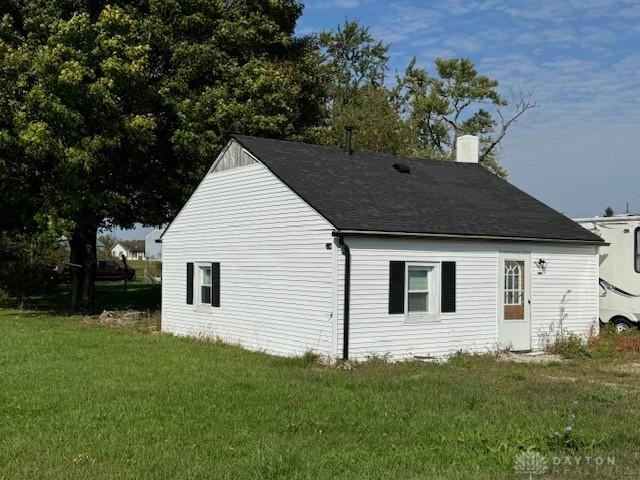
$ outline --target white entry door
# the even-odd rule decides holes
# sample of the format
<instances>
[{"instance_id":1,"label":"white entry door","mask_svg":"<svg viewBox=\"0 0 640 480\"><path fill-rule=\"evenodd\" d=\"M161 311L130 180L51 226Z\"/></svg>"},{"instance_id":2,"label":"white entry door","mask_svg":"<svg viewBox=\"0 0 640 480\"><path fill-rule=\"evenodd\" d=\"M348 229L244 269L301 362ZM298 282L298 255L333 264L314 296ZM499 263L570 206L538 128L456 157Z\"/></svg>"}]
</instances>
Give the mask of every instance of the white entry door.
<instances>
[{"instance_id":1,"label":"white entry door","mask_svg":"<svg viewBox=\"0 0 640 480\"><path fill-rule=\"evenodd\" d=\"M506 254L500 254L499 271L498 332L500 345L513 351L525 351L531 349L530 289L530 255L524 254Z\"/></svg>"}]
</instances>

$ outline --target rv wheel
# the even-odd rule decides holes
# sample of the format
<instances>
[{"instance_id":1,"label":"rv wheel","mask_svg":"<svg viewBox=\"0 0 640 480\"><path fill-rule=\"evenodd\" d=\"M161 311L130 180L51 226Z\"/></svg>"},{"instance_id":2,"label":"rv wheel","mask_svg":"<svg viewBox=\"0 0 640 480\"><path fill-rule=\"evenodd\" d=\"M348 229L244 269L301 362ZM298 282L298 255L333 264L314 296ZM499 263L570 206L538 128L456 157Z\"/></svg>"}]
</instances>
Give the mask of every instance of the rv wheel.
<instances>
[{"instance_id":1,"label":"rv wheel","mask_svg":"<svg viewBox=\"0 0 640 480\"><path fill-rule=\"evenodd\" d=\"M628 330L635 327L634 326L628 319L627 319L623 317L617 317L611 320L612 322L615 326L617 333L621 333Z\"/></svg>"}]
</instances>

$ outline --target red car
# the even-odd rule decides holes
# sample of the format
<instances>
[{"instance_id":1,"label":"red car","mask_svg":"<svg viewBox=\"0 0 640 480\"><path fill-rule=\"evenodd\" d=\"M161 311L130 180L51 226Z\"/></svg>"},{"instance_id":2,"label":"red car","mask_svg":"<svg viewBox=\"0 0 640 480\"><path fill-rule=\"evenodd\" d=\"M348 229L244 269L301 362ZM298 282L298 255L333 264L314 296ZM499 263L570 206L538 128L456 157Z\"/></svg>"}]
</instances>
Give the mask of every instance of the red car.
<instances>
[{"instance_id":1,"label":"red car","mask_svg":"<svg viewBox=\"0 0 640 480\"><path fill-rule=\"evenodd\" d=\"M126 269L120 263L114 260L101 260L97 262L96 269L96 281L110 281L133 280L136 278L135 269L131 268ZM60 276L66 281L71 281L71 267L67 264L57 268L57 270Z\"/></svg>"}]
</instances>

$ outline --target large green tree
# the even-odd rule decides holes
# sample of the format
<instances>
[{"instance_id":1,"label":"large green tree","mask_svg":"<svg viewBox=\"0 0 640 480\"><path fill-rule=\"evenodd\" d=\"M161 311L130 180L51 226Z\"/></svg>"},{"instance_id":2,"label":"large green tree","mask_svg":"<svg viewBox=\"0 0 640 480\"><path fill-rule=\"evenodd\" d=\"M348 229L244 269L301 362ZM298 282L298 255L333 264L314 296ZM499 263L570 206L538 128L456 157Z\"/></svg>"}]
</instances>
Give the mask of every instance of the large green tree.
<instances>
[{"instance_id":1,"label":"large green tree","mask_svg":"<svg viewBox=\"0 0 640 480\"><path fill-rule=\"evenodd\" d=\"M481 147L478 161L499 176L506 176L506 172L497 160L496 151L509 129L524 113L535 105L522 96L515 101L515 111L507 118L503 110L510 103L497 91L498 81L479 73L471 61L464 58L456 58L444 59L440 58L435 61L435 75L431 75L424 69L417 67L415 59L411 61L404 75L398 78L397 89L402 107L402 112L413 134L416 155L453 160L455 153L456 137L467 134L479 136Z\"/></svg>"},{"instance_id":2,"label":"large green tree","mask_svg":"<svg viewBox=\"0 0 640 480\"><path fill-rule=\"evenodd\" d=\"M347 21L334 31L324 31L319 34L320 45L324 52L325 65L328 71L329 101L341 104L350 103L363 87L383 87L388 68L388 55L389 45L374 39L367 27L362 27L355 21Z\"/></svg>"},{"instance_id":3,"label":"large green tree","mask_svg":"<svg viewBox=\"0 0 640 480\"><path fill-rule=\"evenodd\" d=\"M356 91L349 102L339 102L331 107L331 119L329 128L323 129L324 135L320 138L321 142L333 145L342 145L344 140L344 133L347 126L355 127L352 148L399 155L412 155L414 150L412 147L415 142L407 122L402 119L394 102L393 92L383 86L365 85Z\"/></svg>"},{"instance_id":4,"label":"large green tree","mask_svg":"<svg viewBox=\"0 0 640 480\"><path fill-rule=\"evenodd\" d=\"M535 106L525 95L517 95L511 112L504 112L509 102L498 93L498 81L480 73L470 60L462 58L436 59L434 74L417 66L415 58L402 74L391 81L387 78L389 45L376 40L366 28L353 21L347 21L335 30L321 33L319 37L329 78L328 122L314 138L318 141L335 145L343 143L343 127L348 124L356 128L355 147L397 154L445 159L455 159L455 143L458 136L468 134L478 135L481 142L480 162L496 174L506 176L496 154L509 129L526 111Z\"/></svg>"},{"instance_id":5,"label":"large green tree","mask_svg":"<svg viewBox=\"0 0 640 480\"><path fill-rule=\"evenodd\" d=\"M0 12L0 182L13 185L16 195L26 195L37 208L33 215L39 227L69 235L73 281L73 308L89 312L95 305L96 236L98 229L115 225L126 227L138 222L157 225L173 217L231 132L280 137L300 135L317 122L323 107L323 82L314 40L294 37L294 27L303 7L295 0L250 1L200 0L91 0L4 0ZM2 211L12 208L9 199L2 198Z\"/></svg>"},{"instance_id":6,"label":"large green tree","mask_svg":"<svg viewBox=\"0 0 640 480\"><path fill-rule=\"evenodd\" d=\"M319 43L322 51L327 82L327 115L324 125L314 131L315 136L310 140L333 145L342 145L344 138L344 130L347 125L356 127L353 143L354 148L394 154L408 154L411 150L411 140L408 127L401 117L398 106L394 101L397 95L384 84L389 68L388 45L374 38L366 27L361 27L356 21L346 21L334 31L326 31L319 34Z\"/></svg>"}]
</instances>

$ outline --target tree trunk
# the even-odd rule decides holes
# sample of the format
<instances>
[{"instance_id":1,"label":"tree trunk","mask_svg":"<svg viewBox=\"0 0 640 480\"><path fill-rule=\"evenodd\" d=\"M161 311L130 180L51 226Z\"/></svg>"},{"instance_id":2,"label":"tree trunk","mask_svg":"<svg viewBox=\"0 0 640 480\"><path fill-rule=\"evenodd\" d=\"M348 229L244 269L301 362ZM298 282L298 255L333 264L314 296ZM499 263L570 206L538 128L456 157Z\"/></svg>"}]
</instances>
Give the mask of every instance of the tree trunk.
<instances>
[{"instance_id":1,"label":"tree trunk","mask_svg":"<svg viewBox=\"0 0 640 480\"><path fill-rule=\"evenodd\" d=\"M77 312L92 313L95 309L95 293L96 253L97 227L92 225L79 225L73 230L70 241L70 265L72 276L72 309Z\"/></svg>"}]
</instances>

